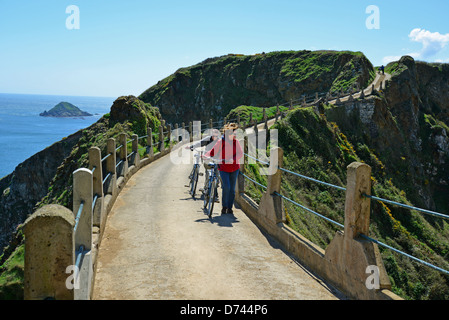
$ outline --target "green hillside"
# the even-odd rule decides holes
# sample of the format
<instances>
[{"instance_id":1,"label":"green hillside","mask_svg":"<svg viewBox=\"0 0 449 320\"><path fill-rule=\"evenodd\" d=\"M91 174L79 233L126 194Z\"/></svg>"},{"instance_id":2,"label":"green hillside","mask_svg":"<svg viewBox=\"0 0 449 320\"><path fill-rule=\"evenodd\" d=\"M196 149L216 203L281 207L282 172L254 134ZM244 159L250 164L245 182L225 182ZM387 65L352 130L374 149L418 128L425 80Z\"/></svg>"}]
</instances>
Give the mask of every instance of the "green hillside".
<instances>
[{"instance_id":1,"label":"green hillside","mask_svg":"<svg viewBox=\"0 0 449 320\"><path fill-rule=\"evenodd\" d=\"M242 105L264 107L271 107L287 101L298 99L305 94L341 90L345 90L354 85L364 86L368 84L374 75L374 70L370 61L361 52L337 51L308 51L286 51L274 52L252 55L242 55L234 54L208 59L198 64L180 69L143 92L138 98L159 108L162 115L168 122L178 123L199 120L203 122L207 121L211 118L215 120L222 119L233 109Z\"/></svg>"},{"instance_id":2,"label":"green hillside","mask_svg":"<svg viewBox=\"0 0 449 320\"><path fill-rule=\"evenodd\" d=\"M365 162L372 167L372 195L449 215L448 180L449 158L448 139L447 104L435 102L448 93L443 84L449 75L448 65L431 65L414 61L405 57L395 64L396 73L384 92L364 100L339 106L323 106L322 113L318 115L314 108L297 108L287 113L286 118L276 124L274 128L278 129L279 144L284 150L284 167L291 171L339 186L346 186L346 167L353 161ZM371 204L370 236L386 244L449 271L449 224L447 220L432 216L416 211L373 200ZM449 300L449 276L380 246L381 254L395 293L407 299L426 300ZM318 184L283 172L282 194L307 207L343 225L345 195L343 191ZM333 238L338 227L285 201L288 225L324 249ZM258 165L248 165L247 173L259 182L266 185L266 177L258 174ZM261 197L262 189L248 182L250 196L257 200ZM426 86L442 87L437 96L433 96Z\"/></svg>"}]
</instances>

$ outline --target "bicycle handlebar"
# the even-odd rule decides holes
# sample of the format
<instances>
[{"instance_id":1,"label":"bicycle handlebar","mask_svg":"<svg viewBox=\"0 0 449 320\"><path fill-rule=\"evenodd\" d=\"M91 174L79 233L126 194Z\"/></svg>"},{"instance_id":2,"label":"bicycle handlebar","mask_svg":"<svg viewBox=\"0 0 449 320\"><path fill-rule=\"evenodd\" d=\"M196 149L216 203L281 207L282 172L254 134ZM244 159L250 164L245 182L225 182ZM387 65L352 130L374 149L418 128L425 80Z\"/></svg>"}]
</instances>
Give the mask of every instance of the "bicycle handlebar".
<instances>
[{"instance_id":1,"label":"bicycle handlebar","mask_svg":"<svg viewBox=\"0 0 449 320\"><path fill-rule=\"evenodd\" d=\"M204 159L211 160L213 162L217 164L226 164L226 161L230 161L230 162L234 163L234 160L219 159L211 157L208 157L204 155L202 155L203 161Z\"/></svg>"}]
</instances>

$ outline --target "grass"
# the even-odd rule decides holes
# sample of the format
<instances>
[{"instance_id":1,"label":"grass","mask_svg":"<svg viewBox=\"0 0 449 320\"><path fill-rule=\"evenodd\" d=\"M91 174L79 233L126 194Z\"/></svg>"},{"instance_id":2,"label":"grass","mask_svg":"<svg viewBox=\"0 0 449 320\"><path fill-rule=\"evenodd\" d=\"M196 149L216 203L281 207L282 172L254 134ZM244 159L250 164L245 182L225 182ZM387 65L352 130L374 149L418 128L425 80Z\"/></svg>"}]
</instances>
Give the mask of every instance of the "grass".
<instances>
[{"instance_id":1,"label":"grass","mask_svg":"<svg viewBox=\"0 0 449 320\"><path fill-rule=\"evenodd\" d=\"M243 105L231 110L227 117L229 119L237 119L237 116L240 116L240 121L243 123L249 124L251 115L252 113L252 119L258 122L263 122L263 110L264 108L252 106L245 106ZM268 119L274 118L276 113L277 107L273 106L274 107L265 108L266 115ZM284 106L279 106L279 111L282 112L289 110L289 108Z\"/></svg>"},{"instance_id":2,"label":"grass","mask_svg":"<svg viewBox=\"0 0 449 320\"><path fill-rule=\"evenodd\" d=\"M398 181L406 178L391 172L392 162L406 163L406 157L385 160L385 154L381 151L376 152L367 142L360 138L354 142L351 132L343 132L337 122L328 121L324 115L318 116L309 108L293 109L276 127L279 131L279 144L284 150L284 162L283 167L291 171L339 186L346 186L346 167L353 161L365 162L372 167L372 195L411 205L406 192L398 186ZM448 270L449 270L449 223L423 215L418 212L375 201L371 201L371 215L370 236L393 247ZM395 293L406 299L421 300L449 300L449 277L435 270L414 262L407 258L383 247L379 247L384 263ZM345 196L344 192L309 181L283 172L281 194L339 223L344 224L344 208ZM340 228L284 200L287 224L313 242L325 249ZM257 182L266 185L266 177L258 175L259 164L245 166L245 173ZM265 190L246 180L245 192L258 202ZM426 119L428 127L435 127L438 121L428 115Z\"/></svg>"},{"instance_id":3,"label":"grass","mask_svg":"<svg viewBox=\"0 0 449 320\"><path fill-rule=\"evenodd\" d=\"M24 245L22 244L13 253L0 268L0 300L23 300L23 287L24 265Z\"/></svg>"},{"instance_id":4,"label":"grass","mask_svg":"<svg viewBox=\"0 0 449 320\"><path fill-rule=\"evenodd\" d=\"M340 51L304 51L282 51L251 55L242 55L230 54L225 56L207 59L199 64L177 70L174 74L162 80L141 94L141 99L161 108L162 113L168 122L176 122L194 120L222 119L233 109L241 105L266 107L298 98L302 95L328 91L332 88L337 89L346 89L357 82L364 86L372 68L371 64L361 52ZM196 116L200 119L191 119Z\"/></svg>"}]
</instances>

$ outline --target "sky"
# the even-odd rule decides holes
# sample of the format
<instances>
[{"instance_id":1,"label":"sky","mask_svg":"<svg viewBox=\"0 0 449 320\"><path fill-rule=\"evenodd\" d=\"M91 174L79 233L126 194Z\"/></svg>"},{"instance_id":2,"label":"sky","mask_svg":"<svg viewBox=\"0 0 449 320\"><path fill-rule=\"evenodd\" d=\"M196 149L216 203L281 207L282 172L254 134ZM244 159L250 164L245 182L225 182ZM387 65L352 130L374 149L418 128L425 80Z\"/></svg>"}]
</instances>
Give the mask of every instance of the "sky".
<instances>
[{"instance_id":1,"label":"sky","mask_svg":"<svg viewBox=\"0 0 449 320\"><path fill-rule=\"evenodd\" d=\"M387 0L238 0L217 1L185 0L161 0L0 0L0 92L9 93L117 97L123 95L138 95L178 69L196 64L208 58L232 53L249 55L264 52L288 50L341 50L362 51L375 67L396 60L405 55L410 55L418 60L433 62L449 62L449 0L406 1Z\"/></svg>"}]
</instances>

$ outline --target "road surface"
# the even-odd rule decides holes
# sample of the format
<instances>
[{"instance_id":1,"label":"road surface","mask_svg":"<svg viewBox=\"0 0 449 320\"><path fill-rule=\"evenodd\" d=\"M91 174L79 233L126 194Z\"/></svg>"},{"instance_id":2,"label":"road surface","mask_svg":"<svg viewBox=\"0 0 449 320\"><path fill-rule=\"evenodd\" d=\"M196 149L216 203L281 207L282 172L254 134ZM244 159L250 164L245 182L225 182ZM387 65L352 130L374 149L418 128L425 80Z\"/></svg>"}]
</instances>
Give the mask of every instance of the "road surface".
<instances>
[{"instance_id":1,"label":"road surface","mask_svg":"<svg viewBox=\"0 0 449 320\"><path fill-rule=\"evenodd\" d=\"M220 215L221 204L217 204L211 219L202 211L202 200L195 200L187 193L188 176L192 164L175 164L168 155L144 167L132 177L118 197L108 217L102 242L98 252L96 277L92 299L214 300L285 300L289 299L308 300L335 300L343 296L309 272L289 256L277 243L255 226L241 210L235 208L234 215ZM183 149L183 160L191 158L190 150Z\"/></svg>"}]
</instances>

